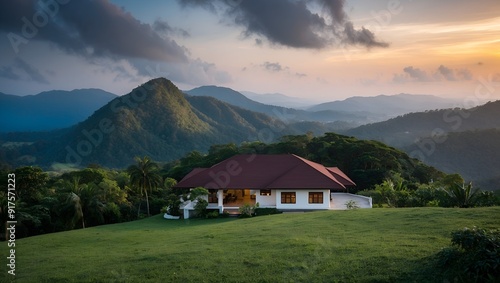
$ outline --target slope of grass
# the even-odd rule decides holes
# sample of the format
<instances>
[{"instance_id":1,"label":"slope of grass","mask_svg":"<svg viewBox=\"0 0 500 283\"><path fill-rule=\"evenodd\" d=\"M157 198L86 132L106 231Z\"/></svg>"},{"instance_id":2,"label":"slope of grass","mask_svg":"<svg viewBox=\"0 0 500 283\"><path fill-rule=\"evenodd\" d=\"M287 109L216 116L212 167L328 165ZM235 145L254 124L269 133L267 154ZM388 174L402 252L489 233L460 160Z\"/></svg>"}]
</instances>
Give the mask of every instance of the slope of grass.
<instances>
[{"instance_id":1,"label":"slope of grass","mask_svg":"<svg viewBox=\"0 0 500 283\"><path fill-rule=\"evenodd\" d=\"M416 208L406 209L376 209L345 211L331 211L285 214L242 219L188 220L165 220L158 216L134 222L103 226L40 236L18 240L16 248L17 264L15 282L231 282L443 282L441 277L432 267L432 256L442 248L450 244L450 232L465 227L478 226L486 228L500 228L500 207L471 209ZM3 282L12 279L5 271L0 278Z\"/></svg>"}]
</instances>

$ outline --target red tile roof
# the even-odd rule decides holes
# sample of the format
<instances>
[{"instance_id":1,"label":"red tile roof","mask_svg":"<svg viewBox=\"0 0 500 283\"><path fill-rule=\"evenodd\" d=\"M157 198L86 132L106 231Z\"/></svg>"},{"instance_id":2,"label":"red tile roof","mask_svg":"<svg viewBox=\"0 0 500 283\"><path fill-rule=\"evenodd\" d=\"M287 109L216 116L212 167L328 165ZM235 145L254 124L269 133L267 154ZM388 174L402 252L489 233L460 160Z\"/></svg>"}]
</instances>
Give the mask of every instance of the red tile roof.
<instances>
[{"instance_id":1,"label":"red tile roof","mask_svg":"<svg viewBox=\"0 0 500 283\"><path fill-rule=\"evenodd\" d=\"M336 179L340 181L343 185L348 186L356 186L356 184L343 172L337 167L327 167L326 169L333 175L337 178Z\"/></svg>"},{"instance_id":2,"label":"red tile roof","mask_svg":"<svg viewBox=\"0 0 500 283\"><path fill-rule=\"evenodd\" d=\"M204 187L210 189L328 189L344 191L346 186L355 185L339 168L327 168L320 164L308 160L292 154L285 155L237 155L223 161L209 168L196 168L183 178L175 187L180 188L185 188Z\"/></svg>"}]
</instances>

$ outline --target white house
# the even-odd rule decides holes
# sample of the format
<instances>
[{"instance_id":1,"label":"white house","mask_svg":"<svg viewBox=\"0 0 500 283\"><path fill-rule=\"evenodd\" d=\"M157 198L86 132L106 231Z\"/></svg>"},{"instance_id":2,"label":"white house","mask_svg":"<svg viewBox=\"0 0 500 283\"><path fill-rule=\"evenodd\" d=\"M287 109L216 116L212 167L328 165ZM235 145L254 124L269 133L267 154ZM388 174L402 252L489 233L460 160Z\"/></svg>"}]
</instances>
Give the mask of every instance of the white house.
<instances>
[{"instance_id":1,"label":"white house","mask_svg":"<svg viewBox=\"0 0 500 283\"><path fill-rule=\"evenodd\" d=\"M282 211L298 211L313 210L346 209L346 203L352 199L359 208L372 208L371 198L346 193L348 186L355 186L354 182L337 167L327 167L292 154L280 155L254 155L237 155L223 161L209 168L196 168L183 178L175 187L189 189L197 187L203 187L209 190L209 194L206 198L209 204L208 208L217 209L221 212L227 210L232 211L236 210L245 203L252 204L259 203L260 207L276 208ZM194 204L188 202L184 207L184 218L189 218L189 212L194 209Z\"/></svg>"}]
</instances>

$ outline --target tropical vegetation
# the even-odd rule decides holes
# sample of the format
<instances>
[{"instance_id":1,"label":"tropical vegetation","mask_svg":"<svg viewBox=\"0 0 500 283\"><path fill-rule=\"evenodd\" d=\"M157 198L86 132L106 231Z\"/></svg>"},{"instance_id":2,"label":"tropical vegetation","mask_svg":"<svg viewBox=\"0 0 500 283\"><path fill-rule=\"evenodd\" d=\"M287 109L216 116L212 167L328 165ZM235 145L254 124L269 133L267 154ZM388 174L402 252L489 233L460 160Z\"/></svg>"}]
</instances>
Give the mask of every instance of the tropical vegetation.
<instances>
[{"instance_id":1,"label":"tropical vegetation","mask_svg":"<svg viewBox=\"0 0 500 283\"><path fill-rule=\"evenodd\" d=\"M211 146L206 155L194 150L177 161L163 164L155 162L149 157L136 158L136 163L129 166L127 170L116 170L103 168L95 164L83 169L61 173L50 171L44 172L40 167L21 167L14 169L2 168L0 174L4 179L11 172L16 175L17 213L18 226L17 237L22 237L134 220L163 212L175 216L180 216L179 210L184 200L199 198L207 190L198 188L188 195L186 190L174 189L175 184L195 167L208 167L236 154L271 154L292 153L328 166L337 166L357 183L357 187L348 189L352 193L357 193L372 197L374 207L415 207L426 206L459 207L491 206L500 204L499 197L492 192L479 190L471 185L465 185L461 176L455 174L447 175L414 159L410 158L403 152L374 141L363 141L350 137L329 133L323 136L315 137L311 134L295 136L284 136L278 143L266 144L259 142L218 145ZM5 192L0 192L0 217L5 224L7 202ZM202 218L208 218L207 204L198 200L197 213ZM243 214L270 214L257 208L247 208ZM213 211L210 217L217 217Z\"/></svg>"}]
</instances>

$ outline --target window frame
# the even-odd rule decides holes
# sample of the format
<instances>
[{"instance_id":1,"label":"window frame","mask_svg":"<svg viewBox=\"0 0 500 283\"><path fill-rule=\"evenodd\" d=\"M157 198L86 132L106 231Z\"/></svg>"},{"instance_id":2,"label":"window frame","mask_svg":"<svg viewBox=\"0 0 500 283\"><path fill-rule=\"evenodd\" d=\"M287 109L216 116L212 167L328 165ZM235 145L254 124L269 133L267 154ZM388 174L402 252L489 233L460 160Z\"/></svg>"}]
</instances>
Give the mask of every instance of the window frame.
<instances>
[{"instance_id":1,"label":"window frame","mask_svg":"<svg viewBox=\"0 0 500 283\"><path fill-rule=\"evenodd\" d=\"M296 204L296 192L281 192L281 204Z\"/></svg>"},{"instance_id":2,"label":"window frame","mask_svg":"<svg viewBox=\"0 0 500 283\"><path fill-rule=\"evenodd\" d=\"M323 204L324 202L324 192L308 192L308 203L311 204Z\"/></svg>"}]
</instances>

